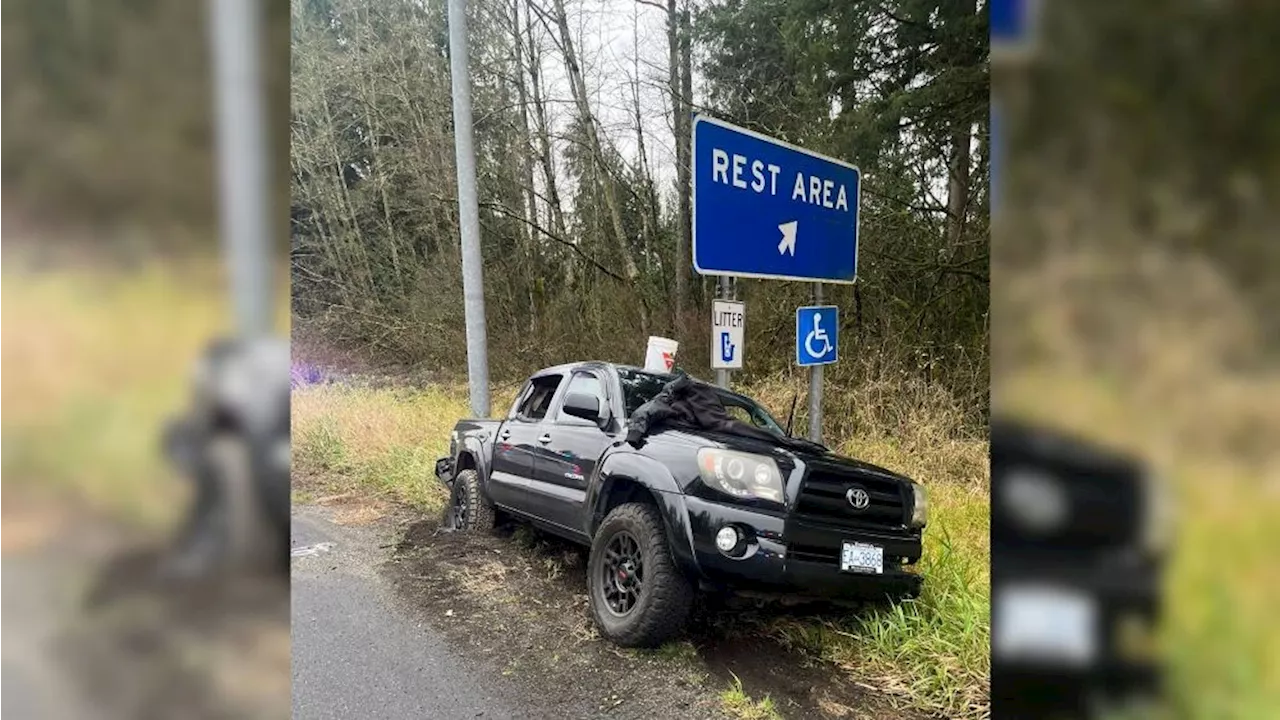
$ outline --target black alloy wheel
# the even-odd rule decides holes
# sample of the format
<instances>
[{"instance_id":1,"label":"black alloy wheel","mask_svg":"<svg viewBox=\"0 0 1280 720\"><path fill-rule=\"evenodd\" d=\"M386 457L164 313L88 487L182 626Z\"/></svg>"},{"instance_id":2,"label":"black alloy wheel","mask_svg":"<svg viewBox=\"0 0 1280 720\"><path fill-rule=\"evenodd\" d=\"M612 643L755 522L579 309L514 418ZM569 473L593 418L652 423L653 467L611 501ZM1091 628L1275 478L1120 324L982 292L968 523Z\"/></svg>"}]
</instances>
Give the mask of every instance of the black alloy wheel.
<instances>
[{"instance_id":1,"label":"black alloy wheel","mask_svg":"<svg viewBox=\"0 0 1280 720\"><path fill-rule=\"evenodd\" d=\"M602 636L623 647L656 647L680 633L689 615L695 591L693 583L677 565L667 541L665 527L659 509L651 503L629 502L613 508L595 532L588 562L589 603L594 621Z\"/></svg>"},{"instance_id":2,"label":"black alloy wheel","mask_svg":"<svg viewBox=\"0 0 1280 720\"><path fill-rule=\"evenodd\" d=\"M600 585L605 605L608 610L618 616L625 616L635 607L643 591L644 571L643 556L638 542L630 532L623 530L612 535L605 548L605 558L600 567L602 574Z\"/></svg>"},{"instance_id":3,"label":"black alloy wheel","mask_svg":"<svg viewBox=\"0 0 1280 720\"><path fill-rule=\"evenodd\" d=\"M462 486L457 486L451 494L451 505L447 524L449 529L456 530L468 529L467 521L470 517L469 493Z\"/></svg>"},{"instance_id":4,"label":"black alloy wheel","mask_svg":"<svg viewBox=\"0 0 1280 720\"><path fill-rule=\"evenodd\" d=\"M441 519L441 525L446 529L454 531L488 531L496 526L496 511L482 491L478 474L474 469L466 469L457 474Z\"/></svg>"}]
</instances>

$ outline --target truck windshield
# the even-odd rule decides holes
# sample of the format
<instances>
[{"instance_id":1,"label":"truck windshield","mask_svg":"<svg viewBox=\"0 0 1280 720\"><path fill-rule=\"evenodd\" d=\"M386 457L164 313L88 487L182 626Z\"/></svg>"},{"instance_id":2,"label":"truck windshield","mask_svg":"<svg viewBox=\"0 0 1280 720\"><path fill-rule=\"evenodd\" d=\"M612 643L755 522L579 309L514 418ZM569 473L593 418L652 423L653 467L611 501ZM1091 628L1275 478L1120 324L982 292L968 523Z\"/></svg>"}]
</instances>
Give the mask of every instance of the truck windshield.
<instances>
[{"instance_id":1,"label":"truck windshield","mask_svg":"<svg viewBox=\"0 0 1280 720\"><path fill-rule=\"evenodd\" d=\"M626 411L628 417L642 405L657 395L667 383L674 379L674 375L653 373L627 368L618 368L618 373L622 386ZM719 397L729 414L736 419L773 432L786 437L786 432L780 425L763 407L746 397L726 392L719 392Z\"/></svg>"}]
</instances>

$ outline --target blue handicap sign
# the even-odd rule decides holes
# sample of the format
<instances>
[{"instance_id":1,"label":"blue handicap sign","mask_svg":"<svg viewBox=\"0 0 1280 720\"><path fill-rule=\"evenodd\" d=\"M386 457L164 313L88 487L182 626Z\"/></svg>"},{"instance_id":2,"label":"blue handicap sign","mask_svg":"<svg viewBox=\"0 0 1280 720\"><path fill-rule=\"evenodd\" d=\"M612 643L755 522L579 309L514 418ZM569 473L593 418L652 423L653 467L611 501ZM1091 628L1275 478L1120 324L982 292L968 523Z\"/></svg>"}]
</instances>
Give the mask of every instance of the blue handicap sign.
<instances>
[{"instance_id":1,"label":"blue handicap sign","mask_svg":"<svg viewBox=\"0 0 1280 720\"><path fill-rule=\"evenodd\" d=\"M775 279L849 283L856 279L860 182L860 173L857 167L700 114L693 122L692 256L697 273Z\"/></svg>"},{"instance_id":2,"label":"blue handicap sign","mask_svg":"<svg viewBox=\"0 0 1280 720\"><path fill-rule=\"evenodd\" d=\"M831 364L838 361L838 343L839 311L837 306L807 306L798 308L796 314L796 361L799 366L807 366Z\"/></svg>"}]
</instances>

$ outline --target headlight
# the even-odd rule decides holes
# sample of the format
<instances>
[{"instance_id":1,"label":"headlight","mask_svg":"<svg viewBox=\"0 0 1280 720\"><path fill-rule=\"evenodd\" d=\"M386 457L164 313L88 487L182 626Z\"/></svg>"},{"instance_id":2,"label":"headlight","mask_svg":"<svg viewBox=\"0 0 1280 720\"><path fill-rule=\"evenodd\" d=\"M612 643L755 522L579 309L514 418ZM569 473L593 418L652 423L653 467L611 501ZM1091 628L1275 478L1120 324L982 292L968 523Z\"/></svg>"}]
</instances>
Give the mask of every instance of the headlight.
<instances>
[{"instance_id":1,"label":"headlight","mask_svg":"<svg viewBox=\"0 0 1280 720\"><path fill-rule=\"evenodd\" d=\"M913 498L912 513L911 517L910 526L914 528L922 528L927 525L928 517L928 510L927 493L924 485L912 482Z\"/></svg>"},{"instance_id":2,"label":"headlight","mask_svg":"<svg viewBox=\"0 0 1280 720\"><path fill-rule=\"evenodd\" d=\"M1023 530L1038 534L1055 532L1062 528L1068 519L1069 503L1066 489L1056 477L1028 468L1017 468L1009 470L1000 491L1000 501L1013 519Z\"/></svg>"},{"instance_id":3,"label":"headlight","mask_svg":"<svg viewBox=\"0 0 1280 720\"><path fill-rule=\"evenodd\" d=\"M761 499L782 503L784 493L781 473L775 461L767 456L732 451L715 448L703 448L698 451L697 458L701 479L710 487L738 498L749 499Z\"/></svg>"}]
</instances>

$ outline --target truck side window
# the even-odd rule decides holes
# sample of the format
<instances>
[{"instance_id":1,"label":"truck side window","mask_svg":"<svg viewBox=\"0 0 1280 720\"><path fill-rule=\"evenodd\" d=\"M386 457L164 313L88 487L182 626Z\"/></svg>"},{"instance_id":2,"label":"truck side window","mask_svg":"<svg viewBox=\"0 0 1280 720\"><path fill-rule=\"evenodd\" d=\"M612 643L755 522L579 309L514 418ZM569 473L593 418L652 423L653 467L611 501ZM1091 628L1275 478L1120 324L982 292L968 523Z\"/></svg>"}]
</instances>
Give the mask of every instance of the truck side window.
<instances>
[{"instance_id":1,"label":"truck side window","mask_svg":"<svg viewBox=\"0 0 1280 720\"><path fill-rule=\"evenodd\" d=\"M563 378L559 375L547 375L532 379L531 383L532 387L522 402L517 412L518 417L525 420L540 420L544 418Z\"/></svg>"},{"instance_id":2,"label":"truck side window","mask_svg":"<svg viewBox=\"0 0 1280 720\"><path fill-rule=\"evenodd\" d=\"M607 407L607 400L602 381L593 374L580 372L573 375L566 390L566 396L571 393L579 393L596 396L599 400L601 407ZM582 419L566 414L562 407L558 412L556 420L562 422L583 423Z\"/></svg>"}]
</instances>

